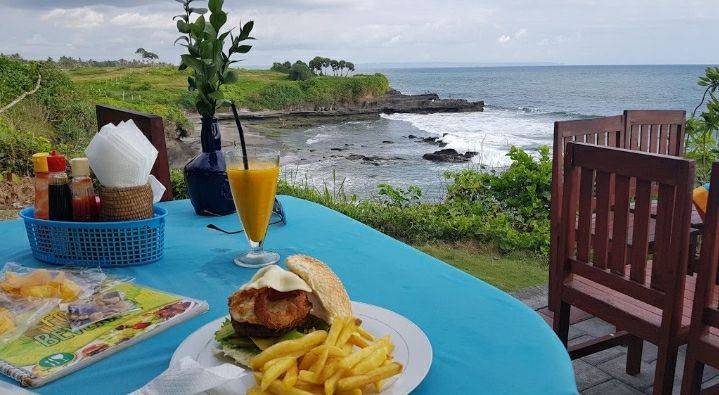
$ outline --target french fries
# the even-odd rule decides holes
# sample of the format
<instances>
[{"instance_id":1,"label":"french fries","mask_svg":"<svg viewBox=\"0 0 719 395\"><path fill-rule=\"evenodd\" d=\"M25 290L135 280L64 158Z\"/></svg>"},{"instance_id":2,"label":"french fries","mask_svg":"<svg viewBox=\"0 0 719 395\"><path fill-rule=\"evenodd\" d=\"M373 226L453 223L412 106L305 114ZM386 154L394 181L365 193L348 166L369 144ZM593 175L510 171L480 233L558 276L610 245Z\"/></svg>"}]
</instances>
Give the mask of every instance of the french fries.
<instances>
[{"instance_id":1,"label":"french fries","mask_svg":"<svg viewBox=\"0 0 719 395\"><path fill-rule=\"evenodd\" d=\"M327 338L327 331L315 331L298 339L283 341L275 344L266 349L250 360L251 367L256 370L263 366L265 363L271 360L288 354L299 353L302 355L311 350L312 347L321 343Z\"/></svg>"},{"instance_id":2,"label":"french fries","mask_svg":"<svg viewBox=\"0 0 719 395\"><path fill-rule=\"evenodd\" d=\"M306 395L310 394L327 395L361 395L365 392L380 392L384 380L401 373L403 366L392 359L393 346L388 336L377 339L361 327L361 321L352 317L336 318L328 331L315 331L298 339L288 340L272 345L250 360L257 385L247 393L253 395Z\"/></svg>"}]
</instances>

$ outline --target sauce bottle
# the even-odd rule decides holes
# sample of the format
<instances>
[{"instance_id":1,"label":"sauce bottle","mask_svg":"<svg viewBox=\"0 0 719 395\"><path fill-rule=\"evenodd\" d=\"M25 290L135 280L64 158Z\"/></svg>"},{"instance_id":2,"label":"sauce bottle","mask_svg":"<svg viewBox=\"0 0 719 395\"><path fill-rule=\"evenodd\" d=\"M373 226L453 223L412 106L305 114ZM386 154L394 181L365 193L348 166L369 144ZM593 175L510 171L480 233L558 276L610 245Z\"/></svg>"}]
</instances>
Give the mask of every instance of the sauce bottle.
<instances>
[{"instance_id":1,"label":"sauce bottle","mask_svg":"<svg viewBox=\"0 0 719 395\"><path fill-rule=\"evenodd\" d=\"M42 219L49 219L48 181L48 169L47 158L49 154L45 152L32 154L32 159L35 178L34 183L35 197L34 202L35 218Z\"/></svg>"},{"instance_id":2,"label":"sauce bottle","mask_svg":"<svg viewBox=\"0 0 719 395\"><path fill-rule=\"evenodd\" d=\"M95 194L91 178L89 177L90 173L89 163L87 158L75 158L70 161L72 176L71 186L72 198L72 208L73 220L86 222L95 220L97 211L96 204Z\"/></svg>"},{"instance_id":3,"label":"sauce bottle","mask_svg":"<svg viewBox=\"0 0 719 395\"><path fill-rule=\"evenodd\" d=\"M64 155L58 154L53 150L47 158L48 170L49 170L48 181L49 213L49 220L72 221L72 199L69 182L66 172L66 161Z\"/></svg>"}]
</instances>

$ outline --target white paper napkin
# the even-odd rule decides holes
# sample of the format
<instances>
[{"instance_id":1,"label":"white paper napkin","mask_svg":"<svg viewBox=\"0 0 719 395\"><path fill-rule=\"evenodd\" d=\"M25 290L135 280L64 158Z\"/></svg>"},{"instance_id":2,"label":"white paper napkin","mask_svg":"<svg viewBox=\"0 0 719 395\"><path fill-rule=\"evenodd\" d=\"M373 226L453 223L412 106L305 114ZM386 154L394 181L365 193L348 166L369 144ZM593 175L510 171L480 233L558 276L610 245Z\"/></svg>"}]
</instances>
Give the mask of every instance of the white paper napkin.
<instances>
[{"instance_id":1,"label":"white paper napkin","mask_svg":"<svg viewBox=\"0 0 719 395\"><path fill-rule=\"evenodd\" d=\"M248 376L249 372L238 366L227 363L209 368L204 367L191 357L187 356L178 361L157 377L141 388L131 393L131 395L183 395L206 394L230 394L237 393L237 389L243 386L239 384L243 376Z\"/></svg>"},{"instance_id":2,"label":"white paper napkin","mask_svg":"<svg viewBox=\"0 0 719 395\"><path fill-rule=\"evenodd\" d=\"M102 185L109 187L131 187L143 185L148 182L148 176L157 157L158 152L137 127L132 120L125 122L121 122L116 126L112 124L104 125L91 141L85 151L93 171Z\"/></svg>"},{"instance_id":3,"label":"white paper napkin","mask_svg":"<svg viewBox=\"0 0 719 395\"><path fill-rule=\"evenodd\" d=\"M151 187L153 195L153 204L158 203L161 199L166 189L166 187L153 175L148 176L148 181Z\"/></svg>"}]
</instances>

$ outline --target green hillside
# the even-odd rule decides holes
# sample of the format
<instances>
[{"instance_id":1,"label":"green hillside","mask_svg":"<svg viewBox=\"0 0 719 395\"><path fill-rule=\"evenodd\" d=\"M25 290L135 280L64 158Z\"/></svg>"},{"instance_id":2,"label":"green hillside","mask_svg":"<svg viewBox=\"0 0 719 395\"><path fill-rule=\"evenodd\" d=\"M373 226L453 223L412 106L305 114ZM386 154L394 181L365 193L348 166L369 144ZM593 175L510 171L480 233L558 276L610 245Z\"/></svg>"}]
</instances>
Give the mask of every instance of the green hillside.
<instances>
[{"instance_id":1,"label":"green hillside","mask_svg":"<svg viewBox=\"0 0 719 395\"><path fill-rule=\"evenodd\" d=\"M163 117L169 138L187 134L193 127L186 115L194 112L192 96L187 89L187 73L168 66L124 67L86 67L62 70L53 63L29 61L16 58L0 56L0 107L7 105L20 95L33 89L40 74L42 78L40 89L0 115L0 172L9 171L25 175L29 169L29 154L52 146L61 148L68 153L80 152L96 129L94 110L95 104L105 104L128 109L156 114ZM237 69L238 82L223 87L226 97L236 102L239 107L254 110L270 110L331 108L384 94L390 87L385 75L357 75L349 77L317 76L305 81L291 81L286 74L273 71Z\"/></svg>"}]
</instances>

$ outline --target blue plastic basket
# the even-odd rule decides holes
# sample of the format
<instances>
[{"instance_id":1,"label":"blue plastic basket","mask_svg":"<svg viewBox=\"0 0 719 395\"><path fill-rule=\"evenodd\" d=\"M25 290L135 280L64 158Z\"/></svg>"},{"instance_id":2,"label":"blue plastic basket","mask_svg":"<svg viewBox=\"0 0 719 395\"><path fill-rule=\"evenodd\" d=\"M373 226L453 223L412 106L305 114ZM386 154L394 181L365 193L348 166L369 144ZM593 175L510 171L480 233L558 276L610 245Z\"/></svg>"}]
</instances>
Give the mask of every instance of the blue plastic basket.
<instances>
[{"instance_id":1,"label":"blue plastic basket","mask_svg":"<svg viewBox=\"0 0 719 395\"><path fill-rule=\"evenodd\" d=\"M165 219L167 210L155 206L154 217L142 220L111 222L72 222L35 219L33 207L24 209L19 214L24 221L30 246L35 258L51 264L87 267L119 267L152 263L160 259L163 255Z\"/></svg>"}]
</instances>

